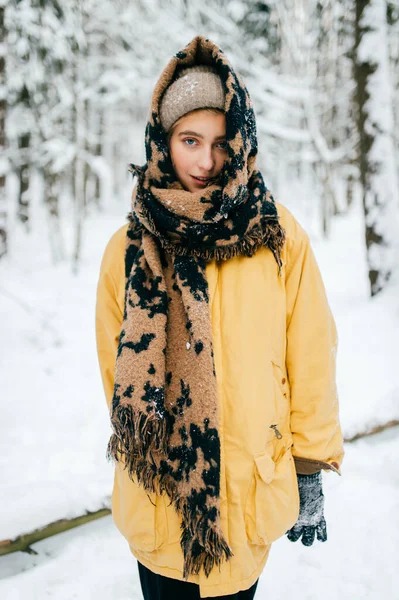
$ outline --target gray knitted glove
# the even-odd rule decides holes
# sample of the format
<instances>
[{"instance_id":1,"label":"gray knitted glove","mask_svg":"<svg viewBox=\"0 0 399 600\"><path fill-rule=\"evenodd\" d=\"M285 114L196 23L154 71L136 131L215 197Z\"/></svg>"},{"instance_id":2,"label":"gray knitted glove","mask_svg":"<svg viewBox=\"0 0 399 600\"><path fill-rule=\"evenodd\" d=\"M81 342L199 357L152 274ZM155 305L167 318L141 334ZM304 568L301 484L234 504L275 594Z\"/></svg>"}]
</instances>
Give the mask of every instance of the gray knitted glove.
<instances>
[{"instance_id":1,"label":"gray knitted glove","mask_svg":"<svg viewBox=\"0 0 399 600\"><path fill-rule=\"evenodd\" d=\"M321 471L311 475L303 475L297 474L300 503L299 517L295 525L287 532L287 536L290 541L295 542L301 538L302 544L306 546L312 546L316 535L318 540L323 542L327 540L326 522L324 518L324 497L322 489L322 476Z\"/></svg>"}]
</instances>

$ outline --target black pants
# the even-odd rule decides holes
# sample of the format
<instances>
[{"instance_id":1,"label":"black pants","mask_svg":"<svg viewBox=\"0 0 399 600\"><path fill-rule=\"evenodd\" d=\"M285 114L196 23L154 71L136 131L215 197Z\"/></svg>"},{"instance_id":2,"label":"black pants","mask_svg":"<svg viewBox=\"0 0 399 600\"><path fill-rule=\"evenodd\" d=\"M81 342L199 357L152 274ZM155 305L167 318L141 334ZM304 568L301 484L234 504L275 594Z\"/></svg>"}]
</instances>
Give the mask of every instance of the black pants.
<instances>
[{"instance_id":1,"label":"black pants","mask_svg":"<svg viewBox=\"0 0 399 600\"><path fill-rule=\"evenodd\" d=\"M199 586L195 584L162 576L154 573L138 562L138 567L140 579L144 600L200 600ZM231 595L214 597L214 600L253 600L258 583L258 579L252 587L247 590L241 591Z\"/></svg>"}]
</instances>

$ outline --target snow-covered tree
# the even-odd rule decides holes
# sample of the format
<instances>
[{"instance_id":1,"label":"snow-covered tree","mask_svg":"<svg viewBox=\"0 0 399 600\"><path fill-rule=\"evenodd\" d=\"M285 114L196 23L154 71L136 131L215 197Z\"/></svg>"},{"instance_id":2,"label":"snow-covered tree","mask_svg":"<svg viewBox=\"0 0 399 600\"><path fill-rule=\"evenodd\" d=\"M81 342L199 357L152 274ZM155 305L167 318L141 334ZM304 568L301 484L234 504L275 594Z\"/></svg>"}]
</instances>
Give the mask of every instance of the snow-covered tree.
<instances>
[{"instance_id":1,"label":"snow-covered tree","mask_svg":"<svg viewBox=\"0 0 399 600\"><path fill-rule=\"evenodd\" d=\"M7 210L6 187L7 162L5 154L6 144L5 124L6 114L6 75L5 28L4 16L5 0L0 0L0 155L1 153L0 162L0 259L7 251L8 234L7 223Z\"/></svg>"},{"instance_id":2,"label":"snow-covered tree","mask_svg":"<svg viewBox=\"0 0 399 600\"><path fill-rule=\"evenodd\" d=\"M358 188L362 164L362 187L375 190L377 176L373 169L378 162L381 178L399 169L399 63L397 0L358 2L358 6L379 6L388 16L383 29L378 25L377 39L360 24L356 29L354 4L348 0L255 0L203 0L199 3L186 0L64 0L0 0L4 9L4 21L9 51L5 68L7 114L5 128L8 144L5 164L10 164L19 181L18 197L8 204L21 221L29 225L31 212L39 209L32 205L31 174L40 174L41 206L46 206L46 222L54 261L70 256L77 268L85 233L84 223L92 211L108 209L118 198L125 198L130 182L127 163L144 161L144 129L152 89L168 58L197 34L207 35L219 44L242 75L253 98L257 119L259 146L258 162L276 199L294 199L298 209L314 216L314 224L328 235L334 214L345 211ZM379 89L382 80L390 98L388 111L376 109L366 129L355 114L365 115L365 99L358 113L355 109L361 96L361 78L356 82L352 71L355 58L359 56L356 73L370 60L361 49L360 39L368 35L384 48L378 68L367 76L367 93L383 106ZM379 133L391 129L391 158L387 161L385 151L365 160L364 141L377 122L378 137L389 148L388 136ZM378 231L383 243L374 244L376 228L369 229L374 209L366 216L369 257L377 255L374 245L389 249L383 223ZM7 231L5 206L0 194L0 238L5 240ZM73 218L73 226L65 227L65 220ZM395 188L395 180L391 178L389 188ZM384 204L379 196L378 207Z\"/></svg>"},{"instance_id":3,"label":"snow-covered tree","mask_svg":"<svg viewBox=\"0 0 399 600\"><path fill-rule=\"evenodd\" d=\"M391 69L391 76L393 95L394 136L395 151L396 157L397 170L399 175L399 1L394 2L387 2L388 39Z\"/></svg>"},{"instance_id":4,"label":"snow-covered tree","mask_svg":"<svg viewBox=\"0 0 399 600\"><path fill-rule=\"evenodd\" d=\"M384 287L397 266L397 253L399 234L399 185L397 167L395 158L393 92L389 59L387 27L387 3L383 0L356 0L356 58L354 71L356 83L356 98L358 112L360 179L362 187L368 267L371 294L375 295Z\"/></svg>"}]
</instances>

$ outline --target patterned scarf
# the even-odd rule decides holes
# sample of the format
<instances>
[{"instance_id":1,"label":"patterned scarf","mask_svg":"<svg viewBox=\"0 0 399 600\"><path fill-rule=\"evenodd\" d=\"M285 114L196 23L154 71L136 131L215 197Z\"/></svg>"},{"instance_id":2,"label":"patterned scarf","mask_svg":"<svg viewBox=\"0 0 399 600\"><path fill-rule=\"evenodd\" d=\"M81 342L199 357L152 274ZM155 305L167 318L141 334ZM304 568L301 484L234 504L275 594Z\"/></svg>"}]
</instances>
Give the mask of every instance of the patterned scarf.
<instances>
[{"instance_id":1,"label":"patterned scarf","mask_svg":"<svg viewBox=\"0 0 399 600\"><path fill-rule=\"evenodd\" d=\"M208 286L205 274L206 262L213 259L220 261L241 254L250 256L261 246L267 246L273 254L280 272L284 231L279 223L274 201L255 165L257 146L255 119L248 92L228 62L222 50L209 40L198 36L173 57L163 72L154 90L149 119L146 129L146 163L143 168L131 164L131 169L138 179L134 189L126 241L125 268L126 281L124 314L117 354L111 414L113 433L108 443L107 458L120 462L145 490L158 494L167 493L181 520L181 546L183 553L183 578L199 573L202 566L207 577L214 566L231 557L232 553L220 527L220 446L216 376L213 356ZM195 64L214 64L224 85L228 156L218 182L194 193L185 191L177 180L170 160L167 139L159 120L159 104L162 94L173 79L176 69Z\"/></svg>"}]
</instances>

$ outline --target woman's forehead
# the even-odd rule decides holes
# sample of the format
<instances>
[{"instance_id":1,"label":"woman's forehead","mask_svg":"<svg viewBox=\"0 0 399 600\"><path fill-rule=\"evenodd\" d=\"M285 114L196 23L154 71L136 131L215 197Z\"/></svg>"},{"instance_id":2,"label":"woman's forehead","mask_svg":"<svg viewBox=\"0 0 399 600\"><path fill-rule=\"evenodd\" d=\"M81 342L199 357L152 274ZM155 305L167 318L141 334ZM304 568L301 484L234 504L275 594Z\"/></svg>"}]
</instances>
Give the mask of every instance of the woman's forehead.
<instances>
[{"instance_id":1,"label":"woman's forehead","mask_svg":"<svg viewBox=\"0 0 399 600\"><path fill-rule=\"evenodd\" d=\"M180 118L174 128L174 133L178 135L198 135L198 137L225 137L226 128L225 113L202 110L196 110Z\"/></svg>"}]
</instances>

